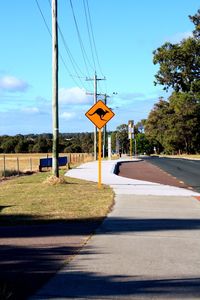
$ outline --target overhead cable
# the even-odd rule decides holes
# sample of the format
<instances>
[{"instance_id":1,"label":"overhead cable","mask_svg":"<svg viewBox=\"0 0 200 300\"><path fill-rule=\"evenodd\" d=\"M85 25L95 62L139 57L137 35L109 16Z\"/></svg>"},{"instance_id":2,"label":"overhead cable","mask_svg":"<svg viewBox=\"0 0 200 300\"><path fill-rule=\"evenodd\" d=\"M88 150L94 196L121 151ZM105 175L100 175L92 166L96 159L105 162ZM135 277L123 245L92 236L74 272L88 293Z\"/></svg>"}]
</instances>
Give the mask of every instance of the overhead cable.
<instances>
[{"instance_id":1,"label":"overhead cable","mask_svg":"<svg viewBox=\"0 0 200 300\"><path fill-rule=\"evenodd\" d=\"M92 70L95 71L95 70L91 64L86 53L83 42L81 38L81 37L78 25L75 14L72 2L72 0L70 0L70 4L71 8L74 21L77 33L78 39L80 46L82 54L86 69L86 70L89 75L88 64Z\"/></svg>"},{"instance_id":2,"label":"overhead cable","mask_svg":"<svg viewBox=\"0 0 200 300\"><path fill-rule=\"evenodd\" d=\"M72 75L71 72L64 59L60 52L61 51L57 51L59 52L59 56L64 66L67 71L68 74L72 79L76 85L80 88L84 87L86 90L86 88L83 83L83 82L80 78L79 74L78 74L74 65L75 65L75 62L73 62L73 56L71 54L70 50L67 51L67 46L66 42L64 42L64 38L62 38L63 37L62 33L60 29L58 29L60 34L63 41L65 47L66 47L65 49L67 52L73 68L77 76L76 76L79 80L81 84L81 85L73 78L76 77ZM50 36L52 37L52 34L50 29L47 23L41 8L39 4L38 0L35 0L36 3L41 16L43 20L47 30ZM50 0L48 0L50 6L51 8L51 4Z\"/></svg>"},{"instance_id":3,"label":"overhead cable","mask_svg":"<svg viewBox=\"0 0 200 300\"><path fill-rule=\"evenodd\" d=\"M86 1L87 9L89 20L89 22L91 30L92 38L94 46L96 56L97 60L97 61L99 68L100 71L102 76L104 76L104 74L103 74L101 66L99 60L97 49L95 41L93 29L91 17L89 6L88 1L89 0L84 0L84 2Z\"/></svg>"}]
</instances>

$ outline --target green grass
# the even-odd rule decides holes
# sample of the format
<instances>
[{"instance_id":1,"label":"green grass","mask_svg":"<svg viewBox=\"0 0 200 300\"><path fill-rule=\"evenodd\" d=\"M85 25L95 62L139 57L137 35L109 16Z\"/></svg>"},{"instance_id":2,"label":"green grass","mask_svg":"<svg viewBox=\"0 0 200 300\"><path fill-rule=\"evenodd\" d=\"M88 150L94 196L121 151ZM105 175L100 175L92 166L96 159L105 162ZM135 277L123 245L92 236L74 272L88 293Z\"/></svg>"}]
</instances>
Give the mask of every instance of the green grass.
<instances>
[{"instance_id":1,"label":"green grass","mask_svg":"<svg viewBox=\"0 0 200 300\"><path fill-rule=\"evenodd\" d=\"M66 183L52 184L44 183L45 181L50 182L48 178L51 174L47 172L43 172L27 176L18 177L13 179L7 180L0 183L0 225L30 224L57 221L82 220L87 219L91 220L104 218L106 216L113 204L114 195L112 190L108 186L104 186L100 189L97 188L97 183L65 177L64 182Z\"/></svg>"}]
</instances>

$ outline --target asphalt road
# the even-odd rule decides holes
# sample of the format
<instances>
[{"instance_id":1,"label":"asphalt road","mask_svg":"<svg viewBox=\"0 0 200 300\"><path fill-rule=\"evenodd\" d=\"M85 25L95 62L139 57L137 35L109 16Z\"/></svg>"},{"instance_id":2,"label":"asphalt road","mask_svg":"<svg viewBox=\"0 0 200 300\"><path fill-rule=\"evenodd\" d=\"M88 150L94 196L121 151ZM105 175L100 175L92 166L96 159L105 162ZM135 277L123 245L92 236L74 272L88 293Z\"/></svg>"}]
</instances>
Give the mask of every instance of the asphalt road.
<instances>
[{"instance_id":1,"label":"asphalt road","mask_svg":"<svg viewBox=\"0 0 200 300\"><path fill-rule=\"evenodd\" d=\"M178 179L182 181L186 184L193 188L194 191L200 192L200 160L182 159L168 158L154 157L151 157L147 158L143 158L147 161L161 168L161 169L174 176Z\"/></svg>"}]
</instances>

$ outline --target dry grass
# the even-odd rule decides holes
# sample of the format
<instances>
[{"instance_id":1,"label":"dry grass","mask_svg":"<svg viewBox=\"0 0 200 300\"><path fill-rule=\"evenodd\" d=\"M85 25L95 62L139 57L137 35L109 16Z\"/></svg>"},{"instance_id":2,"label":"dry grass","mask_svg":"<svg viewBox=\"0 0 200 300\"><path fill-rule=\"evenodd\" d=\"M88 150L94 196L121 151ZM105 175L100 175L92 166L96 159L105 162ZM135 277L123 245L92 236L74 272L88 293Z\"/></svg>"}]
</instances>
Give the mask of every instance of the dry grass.
<instances>
[{"instance_id":1,"label":"dry grass","mask_svg":"<svg viewBox=\"0 0 200 300\"><path fill-rule=\"evenodd\" d=\"M34 172L39 170L39 160L40 158L44 158L51 157L51 153L24 153L22 154L0 154L0 177L4 176L4 158L5 160L5 169L9 172L21 172L34 171ZM91 154L81 153L82 154L76 153L60 153L59 156L64 157L62 156L67 156L69 162L70 160L72 164L76 164L84 162L91 161L92 160L92 156Z\"/></svg>"},{"instance_id":2,"label":"dry grass","mask_svg":"<svg viewBox=\"0 0 200 300\"><path fill-rule=\"evenodd\" d=\"M61 184L55 184L55 180L50 177L48 172L43 173L38 173L33 175L20 177L10 180L4 181L0 183L0 224L23 224L39 222L60 221L90 219L96 219L105 217L113 203L114 196L112 191L108 186L104 186L99 190L96 183L65 177L63 182L63 178L62 176ZM67 185L62 183L67 181Z\"/></svg>"},{"instance_id":3,"label":"dry grass","mask_svg":"<svg viewBox=\"0 0 200 300\"><path fill-rule=\"evenodd\" d=\"M180 158L195 159L200 159L200 154L183 154L181 155L158 155L161 157L167 157L176 158Z\"/></svg>"},{"instance_id":4,"label":"dry grass","mask_svg":"<svg viewBox=\"0 0 200 300\"><path fill-rule=\"evenodd\" d=\"M43 183L49 185L65 184L67 184L67 182L64 177L65 176L60 176L59 178L53 175L48 176L46 179L45 179Z\"/></svg>"}]
</instances>

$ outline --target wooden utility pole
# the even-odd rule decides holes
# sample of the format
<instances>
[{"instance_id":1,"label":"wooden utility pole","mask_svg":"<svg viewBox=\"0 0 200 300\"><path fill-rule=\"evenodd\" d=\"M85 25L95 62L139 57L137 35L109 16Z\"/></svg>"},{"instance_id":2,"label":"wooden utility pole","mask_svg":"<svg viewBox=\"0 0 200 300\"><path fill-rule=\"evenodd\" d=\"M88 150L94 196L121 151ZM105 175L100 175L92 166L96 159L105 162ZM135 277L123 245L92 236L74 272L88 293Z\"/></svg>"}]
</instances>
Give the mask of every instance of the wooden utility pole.
<instances>
[{"instance_id":1,"label":"wooden utility pole","mask_svg":"<svg viewBox=\"0 0 200 300\"><path fill-rule=\"evenodd\" d=\"M128 135L130 142L130 158L132 158L132 143L134 136L134 125L133 120L129 120L128 123Z\"/></svg>"},{"instance_id":2,"label":"wooden utility pole","mask_svg":"<svg viewBox=\"0 0 200 300\"><path fill-rule=\"evenodd\" d=\"M97 160L97 128L95 125L94 130L94 160ZM94 104L97 103L97 76L95 71L94 80Z\"/></svg>"},{"instance_id":3,"label":"wooden utility pole","mask_svg":"<svg viewBox=\"0 0 200 300\"><path fill-rule=\"evenodd\" d=\"M103 158L107 157L106 156L106 141L107 133L107 129L106 124L103 129ZM109 97L106 93L104 96L104 102L106 106L107 104L107 98L110 97L110 95Z\"/></svg>"},{"instance_id":4,"label":"wooden utility pole","mask_svg":"<svg viewBox=\"0 0 200 300\"><path fill-rule=\"evenodd\" d=\"M52 172L54 176L59 177L59 170L58 159L59 153L58 149L59 141L59 130L58 109L58 36L57 15L57 0L52 0L52 109L53 131L53 139L52 160Z\"/></svg>"},{"instance_id":5,"label":"wooden utility pole","mask_svg":"<svg viewBox=\"0 0 200 300\"><path fill-rule=\"evenodd\" d=\"M94 104L98 103L97 102L97 95L100 95L98 94L97 93L97 83L99 80L105 80L105 76L103 79L102 78L98 78L95 70L95 73L94 78L86 78L86 81L92 81L90 80L94 81L94 94L93 92L94 100ZM97 128L95 125L94 130L94 160L97 160ZM88 93L86 94L90 94L92 93Z\"/></svg>"}]
</instances>

